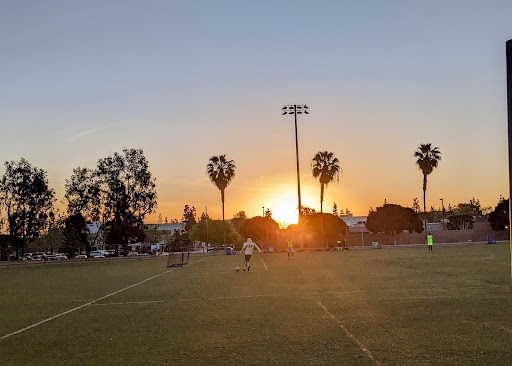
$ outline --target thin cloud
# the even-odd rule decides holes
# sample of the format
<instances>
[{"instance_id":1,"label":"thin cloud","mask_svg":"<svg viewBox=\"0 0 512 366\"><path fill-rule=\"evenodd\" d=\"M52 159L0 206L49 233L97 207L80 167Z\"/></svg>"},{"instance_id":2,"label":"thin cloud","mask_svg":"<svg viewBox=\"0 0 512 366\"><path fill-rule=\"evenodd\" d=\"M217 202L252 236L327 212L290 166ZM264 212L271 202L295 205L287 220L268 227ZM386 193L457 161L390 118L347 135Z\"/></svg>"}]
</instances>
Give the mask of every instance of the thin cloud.
<instances>
[{"instance_id":1,"label":"thin cloud","mask_svg":"<svg viewBox=\"0 0 512 366\"><path fill-rule=\"evenodd\" d=\"M84 130L72 136L67 140L70 142L74 142L90 135L92 135L110 128L112 127L112 125L108 125L106 126L102 126Z\"/></svg>"}]
</instances>

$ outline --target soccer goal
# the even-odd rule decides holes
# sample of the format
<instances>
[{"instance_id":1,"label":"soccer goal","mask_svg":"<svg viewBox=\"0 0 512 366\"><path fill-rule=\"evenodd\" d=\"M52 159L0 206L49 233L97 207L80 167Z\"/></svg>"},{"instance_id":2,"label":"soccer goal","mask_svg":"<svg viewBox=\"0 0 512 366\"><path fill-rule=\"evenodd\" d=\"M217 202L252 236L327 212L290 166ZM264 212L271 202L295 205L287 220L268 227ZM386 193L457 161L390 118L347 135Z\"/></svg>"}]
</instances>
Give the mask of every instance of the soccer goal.
<instances>
[{"instance_id":1,"label":"soccer goal","mask_svg":"<svg viewBox=\"0 0 512 366\"><path fill-rule=\"evenodd\" d=\"M167 267L180 267L189 263L189 257L190 253L188 252L172 252L174 253L169 253L167 256Z\"/></svg>"}]
</instances>

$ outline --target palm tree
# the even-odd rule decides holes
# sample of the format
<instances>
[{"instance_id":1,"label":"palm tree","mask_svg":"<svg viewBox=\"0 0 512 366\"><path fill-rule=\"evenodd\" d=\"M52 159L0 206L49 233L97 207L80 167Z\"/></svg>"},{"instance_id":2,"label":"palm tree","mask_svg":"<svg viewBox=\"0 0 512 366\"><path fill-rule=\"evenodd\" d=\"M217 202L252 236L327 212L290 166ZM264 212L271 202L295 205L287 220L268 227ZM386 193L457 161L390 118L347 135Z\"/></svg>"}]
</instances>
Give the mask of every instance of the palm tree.
<instances>
[{"instance_id":1,"label":"palm tree","mask_svg":"<svg viewBox=\"0 0 512 366\"><path fill-rule=\"evenodd\" d=\"M336 158L332 152L324 151L316 154L312 160L311 164L313 177L318 178L320 182L321 186L320 198L321 202L321 213L323 213L323 205L324 191L328 184L335 180L339 183L339 175L341 171L338 158Z\"/></svg>"},{"instance_id":2,"label":"palm tree","mask_svg":"<svg viewBox=\"0 0 512 366\"><path fill-rule=\"evenodd\" d=\"M418 157L416 163L423 174L423 188L424 208L424 212L426 212L426 199L427 177L438 165L438 163L441 159L441 153L438 147L431 148L431 143L426 144L421 144L418 149L414 154L415 157Z\"/></svg>"},{"instance_id":3,"label":"palm tree","mask_svg":"<svg viewBox=\"0 0 512 366\"><path fill-rule=\"evenodd\" d=\"M210 180L221 192L222 209L223 229L224 227L224 221L225 215L224 211L225 195L225 190L234 177L236 168L234 160L227 160L225 154L223 155L213 156L209 159L209 163L207 165L207 174ZM225 240L225 233L224 235L224 242Z\"/></svg>"}]
</instances>

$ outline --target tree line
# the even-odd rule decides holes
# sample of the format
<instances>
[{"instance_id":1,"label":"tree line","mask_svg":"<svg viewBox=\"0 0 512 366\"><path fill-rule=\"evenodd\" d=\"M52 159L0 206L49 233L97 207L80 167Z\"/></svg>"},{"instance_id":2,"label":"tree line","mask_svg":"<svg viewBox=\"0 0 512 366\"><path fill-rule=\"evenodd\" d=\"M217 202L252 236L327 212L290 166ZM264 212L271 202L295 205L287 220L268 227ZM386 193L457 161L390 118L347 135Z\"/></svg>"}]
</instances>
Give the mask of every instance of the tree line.
<instances>
[{"instance_id":1,"label":"tree line","mask_svg":"<svg viewBox=\"0 0 512 366\"><path fill-rule=\"evenodd\" d=\"M31 165L24 157L17 161L5 162L5 172L0 181L0 228L5 234L0 237L1 252L14 249L19 257L29 242L36 240L45 232L48 241L57 240L59 235L63 236L63 250L72 253L78 248L84 248L88 256L100 236L105 244L120 244L124 255L128 254L128 244L143 241L148 234L143 223L147 216L155 212L157 205L156 179L151 174L148 162L142 150L130 148L100 159L94 168L76 167L65 183L64 202L66 206L65 212L61 214L54 208L55 191L49 187L47 172ZM185 242L192 239L217 243L218 234L222 232L222 244L230 243L247 236L268 241L268 234L278 231L278 225L272 218L270 213L250 219L240 213L229 222L225 223L225 190L235 177L236 163L225 155L210 156L205 173L221 193L222 223L209 219L204 213L196 223L195 208L186 205L183 221L187 223L185 233L177 233L174 242ZM418 200L414 199L412 209L386 203L381 207L369 212L367 227L372 232L386 232L393 235L404 230L419 231L418 221L426 221L436 217L436 210L426 211L426 199L427 179L441 159L441 152L430 144L421 144L415 153L416 163L423 175L423 212L421 212ZM325 190L330 183L338 182L342 171L339 160L332 152L320 151L311 159L311 174L320 182L320 214L308 207L300 207L300 230L310 231L311 237L322 231L321 242L329 244L340 239L348 231L339 218L335 204L333 215L322 213ZM453 208L449 204L448 211L448 229L470 228L472 224L471 217L482 212L479 201L473 198L468 204L460 204ZM500 213L495 210L490 218L493 228L507 226ZM87 225L90 221L99 223L98 229L91 240ZM299 230L292 224L289 229L290 237ZM503 209L505 199L500 199L500 211L509 211Z\"/></svg>"},{"instance_id":2,"label":"tree line","mask_svg":"<svg viewBox=\"0 0 512 366\"><path fill-rule=\"evenodd\" d=\"M121 244L125 255L128 250L128 244L139 241L144 238L144 219L156 209L157 199L155 180L149 169L149 164L142 150L131 148L98 160L96 167L92 169L79 167L75 168L70 178L65 181L64 201L67 210L60 216L54 207L55 191L49 187L47 172L31 165L26 159L22 158L18 161L5 162L5 172L0 181L0 208L2 212L2 230L7 233L1 239L2 253L15 249L19 259L28 243L39 238L44 233L51 233L53 228L61 226L64 237L64 250L73 253L75 249L83 247L89 257L91 248L96 242L98 235L103 234L105 244ZM95 221L101 224L92 242L88 239L89 230L86 223Z\"/></svg>"}]
</instances>

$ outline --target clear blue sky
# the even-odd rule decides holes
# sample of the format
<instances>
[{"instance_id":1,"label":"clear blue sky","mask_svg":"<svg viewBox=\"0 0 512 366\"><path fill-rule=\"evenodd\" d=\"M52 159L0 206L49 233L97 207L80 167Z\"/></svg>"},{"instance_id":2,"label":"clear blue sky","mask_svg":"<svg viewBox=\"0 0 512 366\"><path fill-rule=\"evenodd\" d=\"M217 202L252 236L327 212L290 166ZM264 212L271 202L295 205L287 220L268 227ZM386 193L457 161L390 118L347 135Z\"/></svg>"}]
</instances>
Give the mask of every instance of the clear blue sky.
<instances>
[{"instance_id":1,"label":"clear blue sky","mask_svg":"<svg viewBox=\"0 0 512 366\"><path fill-rule=\"evenodd\" d=\"M468 201L474 195L485 205L496 205L500 194L507 196L505 41L512 38L512 1L73 1L1 1L0 6L0 114L2 137L0 156L1 161L27 158L31 163L48 171L50 183L62 201L64 181L76 166L93 167L98 160L126 147L143 148L157 179L160 214L179 218L186 203L220 218L220 194L204 175L209 156L225 153L238 164L237 176L226 192L226 217L244 209L250 217L261 213L261 206L269 207L282 220L297 206L293 125L291 117L280 116L282 104L307 103L311 108L311 114L298 120L303 203L319 209L319 184L312 179L309 161L318 150L330 150L340 158L343 174L339 184L328 186L324 206L328 212L334 202L362 216L385 200L410 206L414 197L422 198L422 178L414 163L413 153L419 144L430 142L442 151L444 159L428 180L427 206Z\"/></svg>"}]
</instances>

